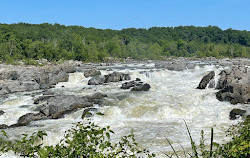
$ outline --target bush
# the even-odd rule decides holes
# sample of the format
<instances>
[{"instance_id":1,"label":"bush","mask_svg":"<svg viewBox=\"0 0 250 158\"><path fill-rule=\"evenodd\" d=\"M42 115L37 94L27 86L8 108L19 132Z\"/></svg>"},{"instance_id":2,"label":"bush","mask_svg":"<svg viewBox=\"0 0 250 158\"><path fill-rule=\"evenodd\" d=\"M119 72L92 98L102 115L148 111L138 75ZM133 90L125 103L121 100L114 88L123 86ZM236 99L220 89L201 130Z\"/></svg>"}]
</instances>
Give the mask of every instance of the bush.
<instances>
[{"instance_id":1,"label":"bush","mask_svg":"<svg viewBox=\"0 0 250 158\"><path fill-rule=\"evenodd\" d=\"M135 141L133 132L127 136L123 136L119 142L114 144L110 143L110 134L114 133L109 126L106 128L102 128L98 126L93 123L89 122L86 126L82 123L77 123L76 127L71 129L66 132L64 138L60 142L60 143L54 146L43 146L43 144L37 144L39 140L43 140L44 136L48 135L44 132L40 131L36 132L29 136L27 134L23 134L23 139L16 141L9 141L7 133L4 131L2 131L2 136L0 139L0 152L5 153L3 152L13 151L17 154L21 156L28 157L39 157L43 158L52 157L64 157L69 158L82 157L86 158L87 157L95 158L93 157L135 157L142 156L153 157L156 155L150 153L146 150L139 150Z\"/></svg>"}]
</instances>

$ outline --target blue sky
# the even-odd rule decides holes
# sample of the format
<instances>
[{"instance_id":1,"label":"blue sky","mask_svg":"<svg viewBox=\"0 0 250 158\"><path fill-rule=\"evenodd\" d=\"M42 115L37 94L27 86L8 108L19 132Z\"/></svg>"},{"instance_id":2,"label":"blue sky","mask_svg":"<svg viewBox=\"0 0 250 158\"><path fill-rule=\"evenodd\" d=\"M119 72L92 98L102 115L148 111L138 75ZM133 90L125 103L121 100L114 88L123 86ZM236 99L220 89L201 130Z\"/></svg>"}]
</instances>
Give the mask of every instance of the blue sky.
<instances>
[{"instance_id":1,"label":"blue sky","mask_svg":"<svg viewBox=\"0 0 250 158\"><path fill-rule=\"evenodd\" d=\"M110 29L135 28L149 28L155 26L163 27L184 25L205 26L211 25L226 29L231 28L241 30L250 30L250 0L0 0L0 23L14 23L23 22L39 24L40 23L58 23L66 25L80 25L86 27L92 27L105 29L110 28Z\"/></svg>"}]
</instances>

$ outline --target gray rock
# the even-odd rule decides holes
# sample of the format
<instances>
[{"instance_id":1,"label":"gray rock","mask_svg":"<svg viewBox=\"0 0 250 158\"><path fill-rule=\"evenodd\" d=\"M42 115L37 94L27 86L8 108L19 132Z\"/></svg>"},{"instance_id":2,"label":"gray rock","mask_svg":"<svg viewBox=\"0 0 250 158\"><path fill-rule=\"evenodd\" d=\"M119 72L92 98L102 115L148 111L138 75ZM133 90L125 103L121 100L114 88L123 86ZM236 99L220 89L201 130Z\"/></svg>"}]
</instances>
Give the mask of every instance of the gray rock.
<instances>
[{"instance_id":1,"label":"gray rock","mask_svg":"<svg viewBox=\"0 0 250 158\"><path fill-rule=\"evenodd\" d=\"M35 90L41 89L40 88L39 84L35 83L37 82L27 81L16 81L18 80L12 81L9 80L1 83L0 84L0 94L6 94L10 93L19 92Z\"/></svg>"},{"instance_id":2,"label":"gray rock","mask_svg":"<svg viewBox=\"0 0 250 158\"><path fill-rule=\"evenodd\" d=\"M241 103L248 103L250 100L250 75L249 68L245 67L235 67L230 69L224 70L220 72L220 76L221 76L218 82L217 89L219 89L219 90L216 94L217 99L221 101L228 101L232 103L232 104Z\"/></svg>"},{"instance_id":3,"label":"gray rock","mask_svg":"<svg viewBox=\"0 0 250 158\"><path fill-rule=\"evenodd\" d=\"M126 80L130 80L130 78L129 74L125 74L120 72L114 72L111 74L105 75L105 83L113 82L117 82Z\"/></svg>"},{"instance_id":4,"label":"gray rock","mask_svg":"<svg viewBox=\"0 0 250 158\"><path fill-rule=\"evenodd\" d=\"M98 76L96 75L101 75L101 72L99 70L95 69L89 69L91 70L86 70L84 71L84 75L86 78L91 77Z\"/></svg>"},{"instance_id":5,"label":"gray rock","mask_svg":"<svg viewBox=\"0 0 250 158\"><path fill-rule=\"evenodd\" d=\"M216 72L212 71L211 72L203 77L198 86L197 89L205 89L206 88L208 83L213 79L214 79L215 73Z\"/></svg>"},{"instance_id":6,"label":"gray rock","mask_svg":"<svg viewBox=\"0 0 250 158\"><path fill-rule=\"evenodd\" d=\"M49 88L59 82L64 82L68 81L68 74L76 71L75 67L74 66L66 65L58 65L56 66L35 67L15 67L11 66L8 68L3 69L0 73L0 80L4 80L0 83L0 94L5 94L23 91L28 91Z\"/></svg>"},{"instance_id":7,"label":"gray rock","mask_svg":"<svg viewBox=\"0 0 250 158\"><path fill-rule=\"evenodd\" d=\"M0 116L4 114L5 112L2 110L0 110Z\"/></svg>"},{"instance_id":8,"label":"gray rock","mask_svg":"<svg viewBox=\"0 0 250 158\"><path fill-rule=\"evenodd\" d=\"M149 84L145 83L146 84L139 85L132 88L131 91L147 91L151 88Z\"/></svg>"},{"instance_id":9,"label":"gray rock","mask_svg":"<svg viewBox=\"0 0 250 158\"><path fill-rule=\"evenodd\" d=\"M138 81L134 80L136 81L131 81L123 83L121 89L129 89L133 87L138 86L143 84L143 82Z\"/></svg>"},{"instance_id":10,"label":"gray rock","mask_svg":"<svg viewBox=\"0 0 250 158\"><path fill-rule=\"evenodd\" d=\"M30 123L31 121L35 121L39 120L46 119L46 116L41 113L36 114L32 113L28 113L24 115L19 118L17 124L21 126L22 125L26 125Z\"/></svg>"},{"instance_id":11,"label":"gray rock","mask_svg":"<svg viewBox=\"0 0 250 158\"><path fill-rule=\"evenodd\" d=\"M96 85L103 84L105 81L105 76L101 75L97 75L99 76L95 76L91 78L88 82L88 85Z\"/></svg>"},{"instance_id":12,"label":"gray rock","mask_svg":"<svg viewBox=\"0 0 250 158\"><path fill-rule=\"evenodd\" d=\"M89 107L92 106L92 102L91 104L87 99L88 98L78 97L77 97L73 95L59 95L57 96L56 96L49 98L46 104L41 108L40 112L49 118L54 118L54 119L63 117L63 115L70 112L75 110L79 108Z\"/></svg>"},{"instance_id":13,"label":"gray rock","mask_svg":"<svg viewBox=\"0 0 250 158\"><path fill-rule=\"evenodd\" d=\"M195 68L195 64L193 63L191 63L187 61L169 61L165 62L159 62L155 63L155 67L158 68L165 68L169 70L176 71L181 71L189 69L193 69Z\"/></svg>"},{"instance_id":14,"label":"gray rock","mask_svg":"<svg viewBox=\"0 0 250 158\"><path fill-rule=\"evenodd\" d=\"M86 98L89 99L101 99L107 97L107 95L99 92L96 93L91 96L87 95Z\"/></svg>"},{"instance_id":15,"label":"gray rock","mask_svg":"<svg viewBox=\"0 0 250 158\"><path fill-rule=\"evenodd\" d=\"M229 116L231 120L235 120L237 117L238 116L243 116L246 112L246 110L238 109L235 109L231 110L231 111L229 115Z\"/></svg>"},{"instance_id":16,"label":"gray rock","mask_svg":"<svg viewBox=\"0 0 250 158\"><path fill-rule=\"evenodd\" d=\"M82 117L82 119L87 118L93 116L93 112L96 112L98 110L95 108L86 108L83 112L81 119Z\"/></svg>"}]
</instances>

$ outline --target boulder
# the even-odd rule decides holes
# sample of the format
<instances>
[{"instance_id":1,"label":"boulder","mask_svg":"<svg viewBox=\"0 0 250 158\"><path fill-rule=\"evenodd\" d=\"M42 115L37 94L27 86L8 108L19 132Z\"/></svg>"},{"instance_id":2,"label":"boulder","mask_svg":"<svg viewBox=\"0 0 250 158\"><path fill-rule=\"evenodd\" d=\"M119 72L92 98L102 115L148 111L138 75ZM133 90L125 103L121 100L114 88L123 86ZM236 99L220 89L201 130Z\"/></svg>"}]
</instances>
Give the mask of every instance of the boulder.
<instances>
[{"instance_id":1,"label":"boulder","mask_svg":"<svg viewBox=\"0 0 250 158\"><path fill-rule=\"evenodd\" d=\"M30 123L31 121L35 121L39 120L46 119L46 116L41 113L36 114L32 113L28 113L24 115L19 118L17 124L20 126L26 125Z\"/></svg>"},{"instance_id":2,"label":"boulder","mask_svg":"<svg viewBox=\"0 0 250 158\"><path fill-rule=\"evenodd\" d=\"M84 71L84 75L86 78L91 77L98 76L96 75L101 75L101 72L99 70L95 69L89 69L91 70L86 70Z\"/></svg>"},{"instance_id":3,"label":"boulder","mask_svg":"<svg viewBox=\"0 0 250 158\"><path fill-rule=\"evenodd\" d=\"M46 89L51 87L59 82L64 82L68 81L69 73L72 73L76 71L76 67L69 65L58 65L54 66L34 67L17 67L11 66L3 69L0 73L0 80L2 80L0 83L0 94L5 94L23 91L29 91L41 89Z\"/></svg>"},{"instance_id":4,"label":"boulder","mask_svg":"<svg viewBox=\"0 0 250 158\"><path fill-rule=\"evenodd\" d=\"M113 72L113 73L106 75L102 76L104 75L98 75L93 77L88 81L88 85L97 85L105 83L113 82L117 82L126 80L130 80L130 78L129 74L125 74L120 72Z\"/></svg>"},{"instance_id":5,"label":"boulder","mask_svg":"<svg viewBox=\"0 0 250 158\"><path fill-rule=\"evenodd\" d=\"M236 67L229 69L224 70L220 72L220 78L216 87L219 90L216 94L217 99L221 101L228 101L232 103L232 104L241 103L249 103L250 99L250 75L249 68L240 66L238 67Z\"/></svg>"},{"instance_id":6,"label":"boulder","mask_svg":"<svg viewBox=\"0 0 250 158\"><path fill-rule=\"evenodd\" d=\"M129 89L133 87L138 86L143 84L143 82L138 81L134 80L136 81L131 81L123 83L121 89Z\"/></svg>"},{"instance_id":7,"label":"boulder","mask_svg":"<svg viewBox=\"0 0 250 158\"><path fill-rule=\"evenodd\" d=\"M113 72L113 73L106 75L105 76L105 83L113 82L117 82L126 80L130 80L130 78L129 74L125 74L120 72Z\"/></svg>"},{"instance_id":8,"label":"boulder","mask_svg":"<svg viewBox=\"0 0 250 158\"><path fill-rule=\"evenodd\" d=\"M151 88L149 84L145 83L146 84L138 85L136 86L131 89L131 91L147 91Z\"/></svg>"},{"instance_id":9,"label":"boulder","mask_svg":"<svg viewBox=\"0 0 250 158\"><path fill-rule=\"evenodd\" d=\"M36 82L30 81L16 81L18 80L12 81L8 80L8 81L1 82L0 85L0 94L2 95L16 92L20 92L27 91L36 90L40 89L39 83L38 85Z\"/></svg>"},{"instance_id":10,"label":"boulder","mask_svg":"<svg viewBox=\"0 0 250 158\"><path fill-rule=\"evenodd\" d=\"M95 108L86 108L83 112L81 119L82 117L82 119L87 118L93 116L93 112L96 112L98 110Z\"/></svg>"},{"instance_id":11,"label":"boulder","mask_svg":"<svg viewBox=\"0 0 250 158\"><path fill-rule=\"evenodd\" d=\"M208 75L203 76L203 77L198 86L197 89L205 89L210 81L213 79L214 79L215 73L216 72L212 71L207 74Z\"/></svg>"},{"instance_id":12,"label":"boulder","mask_svg":"<svg viewBox=\"0 0 250 158\"><path fill-rule=\"evenodd\" d=\"M237 117L238 116L243 116L246 112L246 110L238 109L235 109L231 110L231 111L229 115L229 116L231 120L235 120Z\"/></svg>"},{"instance_id":13,"label":"boulder","mask_svg":"<svg viewBox=\"0 0 250 158\"><path fill-rule=\"evenodd\" d=\"M177 60L175 61L159 62L155 63L155 67L158 68L165 68L169 70L176 71L181 71L189 69L193 69L195 68L195 64L188 61L179 61Z\"/></svg>"},{"instance_id":14,"label":"boulder","mask_svg":"<svg viewBox=\"0 0 250 158\"><path fill-rule=\"evenodd\" d=\"M46 116L46 117L55 119L63 117L63 115L70 112L75 110L79 108L83 108L92 106L92 103L89 102L87 98L74 96L75 95L58 95L48 99L47 103L41 108L40 112Z\"/></svg>"},{"instance_id":15,"label":"boulder","mask_svg":"<svg viewBox=\"0 0 250 158\"><path fill-rule=\"evenodd\" d=\"M95 76L91 78L88 82L88 85L96 85L103 84L105 81L105 76L101 75L97 75L99 76Z\"/></svg>"},{"instance_id":16,"label":"boulder","mask_svg":"<svg viewBox=\"0 0 250 158\"><path fill-rule=\"evenodd\" d=\"M5 112L2 110L0 110L0 116L4 114Z\"/></svg>"}]
</instances>

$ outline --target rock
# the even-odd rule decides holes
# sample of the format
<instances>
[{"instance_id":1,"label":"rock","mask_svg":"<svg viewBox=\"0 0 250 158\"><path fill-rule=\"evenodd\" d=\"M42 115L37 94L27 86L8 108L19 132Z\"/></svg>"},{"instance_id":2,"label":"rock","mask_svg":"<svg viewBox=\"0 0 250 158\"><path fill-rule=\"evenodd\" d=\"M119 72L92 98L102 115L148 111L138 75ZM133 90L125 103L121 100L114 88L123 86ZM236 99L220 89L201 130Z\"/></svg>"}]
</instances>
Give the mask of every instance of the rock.
<instances>
[{"instance_id":1,"label":"rock","mask_svg":"<svg viewBox=\"0 0 250 158\"><path fill-rule=\"evenodd\" d=\"M7 129L9 126L5 124L0 124L0 129Z\"/></svg>"},{"instance_id":2,"label":"rock","mask_svg":"<svg viewBox=\"0 0 250 158\"><path fill-rule=\"evenodd\" d=\"M158 68L165 68L169 70L176 71L181 71L189 69L193 69L195 68L195 64L193 63L188 62L190 61L176 61L178 60L174 61L160 62L155 63L155 67Z\"/></svg>"},{"instance_id":3,"label":"rock","mask_svg":"<svg viewBox=\"0 0 250 158\"><path fill-rule=\"evenodd\" d=\"M139 85L132 88L131 91L147 91L151 88L149 84L145 83L146 84Z\"/></svg>"},{"instance_id":4,"label":"rock","mask_svg":"<svg viewBox=\"0 0 250 158\"><path fill-rule=\"evenodd\" d=\"M205 89L206 88L208 83L213 79L214 79L215 73L216 72L212 71L211 72L203 77L198 86L197 89Z\"/></svg>"},{"instance_id":5,"label":"rock","mask_svg":"<svg viewBox=\"0 0 250 158\"><path fill-rule=\"evenodd\" d=\"M208 84L208 88L215 88L215 80L213 79L211 80L210 80Z\"/></svg>"},{"instance_id":6,"label":"rock","mask_svg":"<svg viewBox=\"0 0 250 158\"><path fill-rule=\"evenodd\" d=\"M68 81L68 74L76 71L76 67L69 65L57 65L55 66L33 67L17 67L11 66L7 68L4 68L0 73L0 79L3 80L0 84L0 94L5 94L23 91L29 91L41 89L46 89L52 87L57 83L60 82L64 82Z\"/></svg>"},{"instance_id":7,"label":"rock","mask_svg":"<svg viewBox=\"0 0 250 158\"><path fill-rule=\"evenodd\" d=\"M113 82L117 82L126 80L130 80L130 78L129 74L125 74L120 72L114 72L111 74L105 75L105 83Z\"/></svg>"},{"instance_id":8,"label":"rock","mask_svg":"<svg viewBox=\"0 0 250 158\"><path fill-rule=\"evenodd\" d=\"M84 71L84 75L86 78L91 77L98 76L96 75L101 75L101 72L99 70L95 69L89 69L91 70L86 70Z\"/></svg>"},{"instance_id":9,"label":"rock","mask_svg":"<svg viewBox=\"0 0 250 158\"><path fill-rule=\"evenodd\" d=\"M120 72L113 72L113 73L106 75L102 76L104 75L101 75L95 76L88 81L88 85L97 85L105 83L113 82L117 82L126 80L130 80L130 78L129 74L125 74Z\"/></svg>"},{"instance_id":10,"label":"rock","mask_svg":"<svg viewBox=\"0 0 250 158\"><path fill-rule=\"evenodd\" d=\"M88 98L81 97L77 97L73 95L58 95L48 99L47 103L41 108L40 112L46 116L46 117L55 119L63 117L63 115L70 112L75 110L79 108L89 107L92 106L92 102L91 104L87 99Z\"/></svg>"},{"instance_id":11,"label":"rock","mask_svg":"<svg viewBox=\"0 0 250 158\"><path fill-rule=\"evenodd\" d=\"M2 110L0 110L0 116L4 114L5 112Z\"/></svg>"},{"instance_id":12,"label":"rock","mask_svg":"<svg viewBox=\"0 0 250 158\"><path fill-rule=\"evenodd\" d=\"M231 120L235 120L237 117L238 116L243 116L246 112L246 110L238 109L235 109L231 110L231 111L229 115L229 116Z\"/></svg>"},{"instance_id":13,"label":"rock","mask_svg":"<svg viewBox=\"0 0 250 158\"><path fill-rule=\"evenodd\" d=\"M250 75L249 68L245 67L233 67L235 68L228 69L221 71L219 75L221 76L218 82L217 87L219 90L216 94L217 99L221 101L228 101L232 103L232 104L243 103L248 103L250 100Z\"/></svg>"},{"instance_id":14,"label":"rock","mask_svg":"<svg viewBox=\"0 0 250 158\"><path fill-rule=\"evenodd\" d=\"M36 114L32 113L28 113L24 115L19 118L17 124L20 126L26 125L30 123L31 121L35 121L39 120L46 119L46 116L41 113Z\"/></svg>"},{"instance_id":15,"label":"rock","mask_svg":"<svg viewBox=\"0 0 250 158\"><path fill-rule=\"evenodd\" d=\"M99 92L96 93L91 96L87 95L86 98L89 99L101 99L107 97L107 95Z\"/></svg>"},{"instance_id":16,"label":"rock","mask_svg":"<svg viewBox=\"0 0 250 158\"><path fill-rule=\"evenodd\" d=\"M40 89L39 83L38 85L36 82L28 81L16 81L18 80L12 81L9 80L1 83L0 84L0 94L4 95L5 94L17 92L21 92L26 91L36 90Z\"/></svg>"},{"instance_id":17,"label":"rock","mask_svg":"<svg viewBox=\"0 0 250 158\"><path fill-rule=\"evenodd\" d=\"M96 85L103 84L105 81L105 76L101 75L97 75L99 76L95 76L91 78L88 82L88 85Z\"/></svg>"},{"instance_id":18,"label":"rock","mask_svg":"<svg viewBox=\"0 0 250 158\"><path fill-rule=\"evenodd\" d=\"M90 112L95 112L98 110L95 108L88 108L84 110L81 118L83 119L86 118L91 117L93 114Z\"/></svg>"},{"instance_id":19,"label":"rock","mask_svg":"<svg viewBox=\"0 0 250 158\"><path fill-rule=\"evenodd\" d=\"M138 86L143 84L143 82L139 82L135 80L136 81L131 81L123 83L121 89L129 89L133 87Z\"/></svg>"},{"instance_id":20,"label":"rock","mask_svg":"<svg viewBox=\"0 0 250 158\"><path fill-rule=\"evenodd\" d=\"M44 101L46 101L50 98L55 96L53 95L44 95L42 96L37 97L39 98L34 99L34 104L38 104Z\"/></svg>"}]
</instances>

